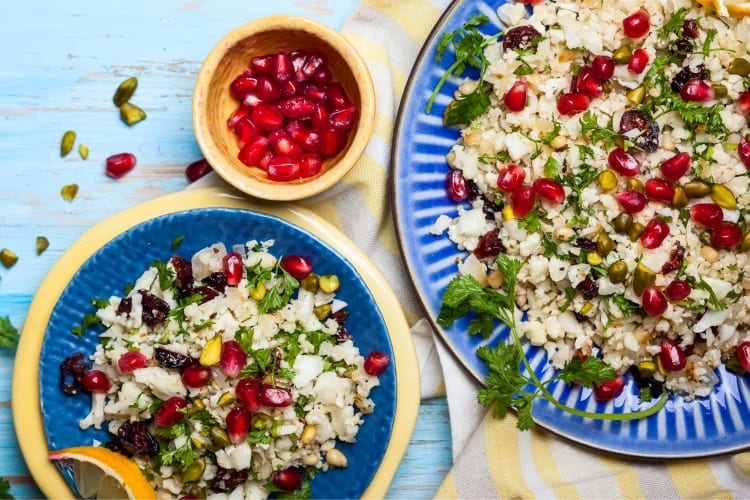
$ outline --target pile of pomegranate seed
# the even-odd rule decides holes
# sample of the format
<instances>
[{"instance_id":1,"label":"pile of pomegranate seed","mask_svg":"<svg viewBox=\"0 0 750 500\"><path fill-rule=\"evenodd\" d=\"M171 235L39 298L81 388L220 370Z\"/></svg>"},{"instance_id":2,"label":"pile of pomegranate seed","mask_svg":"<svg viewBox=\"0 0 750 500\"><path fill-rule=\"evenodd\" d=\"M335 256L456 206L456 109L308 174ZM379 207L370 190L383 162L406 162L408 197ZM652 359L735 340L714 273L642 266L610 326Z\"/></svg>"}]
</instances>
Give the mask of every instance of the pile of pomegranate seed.
<instances>
[{"instance_id":1,"label":"pile of pomegranate seed","mask_svg":"<svg viewBox=\"0 0 750 500\"><path fill-rule=\"evenodd\" d=\"M239 105L227 120L228 126L235 134L239 148L238 159L247 166L260 168L266 171L269 179L276 181L286 181L314 176L319 173L326 158L337 155L345 148L349 134L356 124L359 110L346 93L341 83L334 81L330 68L321 54L304 50L296 50L253 57L248 67L230 83L229 92Z\"/></svg>"}]
</instances>

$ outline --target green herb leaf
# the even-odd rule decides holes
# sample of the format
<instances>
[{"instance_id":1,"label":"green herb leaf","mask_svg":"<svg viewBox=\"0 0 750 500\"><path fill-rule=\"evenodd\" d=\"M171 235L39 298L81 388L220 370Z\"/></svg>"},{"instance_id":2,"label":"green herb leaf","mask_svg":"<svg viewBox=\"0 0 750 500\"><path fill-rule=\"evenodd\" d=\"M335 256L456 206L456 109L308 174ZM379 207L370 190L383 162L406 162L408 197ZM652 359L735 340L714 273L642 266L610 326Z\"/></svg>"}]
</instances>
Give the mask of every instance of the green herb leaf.
<instances>
[{"instance_id":1,"label":"green herb leaf","mask_svg":"<svg viewBox=\"0 0 750 500\"><path fill-rule=\"evenodd\" d=\"M475 91L467 95L463 95L454 101L447 107L444 117L444 122L446 126L469 123L483 114L490 104L490 99L488 94L483 91Z\"/></svg>"},{"instance_id":2,"label":"green herb leaf","mask_svg":"<svg viewBox=\"0 0 750 500\"><path fill-rule=\"evenodd\" d=\"M13 348L17 346L19 338L19 332L11 323L9 316L0 317L0 347Z\"/></svg>"},{"instance_id":3,"label":"green herb leaf","mask_svg":"<svg viewBox=\"0 0 750 500\"><path fill-rule=\"evenodd\" d=\"M10 499L11 500L15 498L10 492L11 485L10 485L9 481L2 477L0 477L0 500L6 500Z\"/></svg>"}]
</instances>

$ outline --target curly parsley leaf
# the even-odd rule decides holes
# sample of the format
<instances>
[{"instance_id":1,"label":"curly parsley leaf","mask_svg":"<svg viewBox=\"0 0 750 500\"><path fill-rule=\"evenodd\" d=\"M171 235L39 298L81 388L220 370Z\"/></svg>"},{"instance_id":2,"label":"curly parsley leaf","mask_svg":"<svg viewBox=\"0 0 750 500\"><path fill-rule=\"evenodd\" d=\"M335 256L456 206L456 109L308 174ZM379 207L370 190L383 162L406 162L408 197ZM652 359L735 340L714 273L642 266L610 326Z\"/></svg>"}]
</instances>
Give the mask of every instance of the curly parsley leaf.
<instances>
[{"instance_id":1,"label":"curly parsley leaf","mask_svg":"<svg viewBox=\"0 0 750 500\"><path fill-rule=\"evenodd\" d=\"M0 500L4 500L9 499L11 500L15 498L10 492L11 485L10 485L9 481L2 477L0 477Z\"/></svg>"},{"instance_id":2,"label":"curly parsley leaf","mask_svg":"<svg viewBox=\"0 0 750 500\"><path fill-rule=\"evenodd\" d=\"M589 139L591 143L603 142L605 147L609 149L614 145L616 138L621 137L618 132L614 131L612 117L609 118L609 123L605 126L600 126L597 119L597 115L590 111L586 111L580 119L580 123L582 127L582 134Z\"/></svg>"},{"instance_id":3,"label":"curly parsley leaf","mask_svg":"<svg viewBox=\"0 0 750 500\"><path fill-rule=\"evenodd\" d=\"M13 348L17 347L19 336L19 332L12 324L8 316L0 317L0 347Z\"/></svg>"}]
</instances>

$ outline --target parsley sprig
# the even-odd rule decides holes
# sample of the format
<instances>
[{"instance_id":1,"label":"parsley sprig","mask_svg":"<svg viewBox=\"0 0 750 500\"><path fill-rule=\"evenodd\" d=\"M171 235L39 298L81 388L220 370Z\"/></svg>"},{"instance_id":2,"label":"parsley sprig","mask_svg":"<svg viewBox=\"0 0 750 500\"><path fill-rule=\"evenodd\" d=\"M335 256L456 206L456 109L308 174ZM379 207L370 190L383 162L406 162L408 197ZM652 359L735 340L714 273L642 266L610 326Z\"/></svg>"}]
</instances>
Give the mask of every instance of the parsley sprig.
<instances>
[{"instance_id":1,"label":"parsley sprig","mask_svg":"<svg viewBox=\"0 0 750 500\"><path fill-rule=\"evenodd\" d=\"M620 414L603 413L583 411L563 404L548 389L549 384L558 380L568 383L576 382L587 389L615 377L614 370L598 358L590 356L583 360L575 358L549 379L542 380L535 374L523 349L516 322L515 288L522 263L501 253L496 260L498 269L505 277L504 289L492 290L484 287L471 275L456 277L450 282L443 296L443 302L437 321L442 327L449 327L459 318L473 312L494 317L504 322L509 328L511 337L508 342L500 341L495 347L483 346L477 349L477 355L488 364L489 372L485 388L479 391L478 400L483 406L492 406L494 416L504 418L509 410L514 409L519 417L517 425L520 430L528 430L534 426L532 412L534 400L538 398L548 401L561 410L581 417L605 420L631 420L647 417L656 413L666 404L667 396L663 395L656 403L644 410Z\"/></svg>"},{"instance_id":2,"label":"parsley sprig","mask_svg":"<svg viewBox=\"0 0 750 500\"><path fill-rule=\"evenodd\" d=\"M468 66L480 69L480 74L476 88L470 93L462 96L450 104L444 116L444 121L447 126L469 123L482 114L490 105L489 93L483 82L483 76L490 63L484 55L484 48L490 43L499 37L500 33L486 38L477 28L487 23L489 19L485 14L476 14L463 24L462 28L443 34L437 46L436 61L441 61L447 50L452 45L455 53L456 59L448 68L436 85L424 110L429 114L436 99L447 79L452 76L461 77Z\"/></svg>"}]
</instances>

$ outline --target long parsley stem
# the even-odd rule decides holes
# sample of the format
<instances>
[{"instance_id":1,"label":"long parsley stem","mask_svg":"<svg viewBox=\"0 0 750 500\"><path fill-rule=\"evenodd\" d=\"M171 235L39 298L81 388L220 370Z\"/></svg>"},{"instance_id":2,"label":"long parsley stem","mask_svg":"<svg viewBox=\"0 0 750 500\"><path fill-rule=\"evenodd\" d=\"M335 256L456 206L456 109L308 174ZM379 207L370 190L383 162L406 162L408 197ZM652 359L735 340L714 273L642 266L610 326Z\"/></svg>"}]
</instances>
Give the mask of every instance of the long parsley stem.
<instances>
[{"instance_id":1,"label":"long parsley stem","mask_svg":"<svg viewBox=\"0 0 750 500\"><path fill-rule=\"evenodd\" d=\"M461 62L460 61L456 61L447 69L441 78L436 85L432 93L431 94L425 109L426 114L430 114L433 105L442 87L455 69Z\"/></svg>"}]
</instances>

